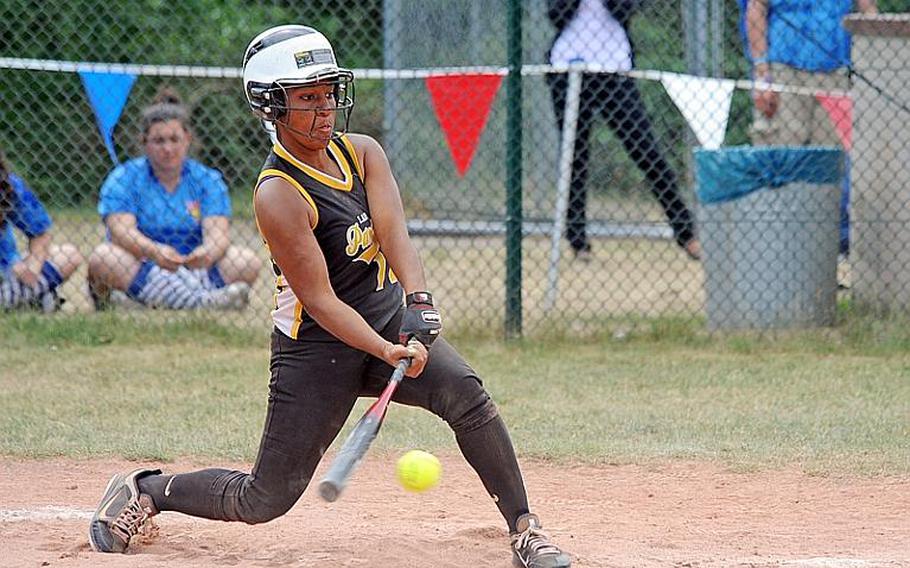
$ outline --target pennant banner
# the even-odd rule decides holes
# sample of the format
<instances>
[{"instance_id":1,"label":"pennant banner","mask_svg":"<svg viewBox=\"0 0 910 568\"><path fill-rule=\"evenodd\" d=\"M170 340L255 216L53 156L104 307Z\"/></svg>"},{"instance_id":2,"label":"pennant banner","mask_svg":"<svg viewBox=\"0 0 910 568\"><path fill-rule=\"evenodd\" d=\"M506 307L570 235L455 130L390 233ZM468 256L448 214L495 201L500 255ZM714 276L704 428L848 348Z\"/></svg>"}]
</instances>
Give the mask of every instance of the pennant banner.
<instances>
[{"instance_id":1,"label":"pennant banner","mask_svg":"<svg viewBox=\"0 0 910 568\"><path fill-rule=\"evenodd\" d=\"M465 74L461 75L431 76L426 78L426 86L429 92L434 110L444 134L459 176L463 177L468 169L485 126L494 100L502 81L502 76L495 74Z\"/></svg>"},{"instance_id":2,"label":"pennant banner","mask_svg":"<svg viewBox=\"0 0 910 568\"><path fill-rule=\"evenodd\" d=\"M816 98L827 113L838 134L844 149L848 151L852 150L852 100L850 96L831 96L821 92L816 94Z\"/></svg>"},{"instance_id":3,"label":"pennant banner","mask_svg":"<svg viewBox=\"0 0 910 568\"><path fill-rule=\"evenodd\" d=\"M114 164L119 162L113 142L113 131L120 117L136 78L136 74L100 73L80 71L79 74L88 98L95 114L98 128Z\"/></svg>"},{"instance_id":4,"label":"pennant banner","mask_svg":"<svg viewBox=\"0 0 910 568\"><path fill-rule=\"evenodd\" d=\"M701 145L707 149L717 149L722 145L727 125L735 82L731 80L722 80L684 75L675 75L667 74L662 77L661 82L671 98L683 115Z\"/></svg>"}]
</instances>

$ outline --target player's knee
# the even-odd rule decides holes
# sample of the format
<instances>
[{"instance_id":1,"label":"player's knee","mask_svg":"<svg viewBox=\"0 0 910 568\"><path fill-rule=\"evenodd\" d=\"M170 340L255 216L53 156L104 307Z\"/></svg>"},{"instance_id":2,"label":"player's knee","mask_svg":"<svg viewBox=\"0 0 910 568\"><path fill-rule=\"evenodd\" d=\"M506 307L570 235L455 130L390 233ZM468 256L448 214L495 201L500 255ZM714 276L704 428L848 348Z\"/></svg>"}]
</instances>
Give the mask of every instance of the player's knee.
<instances>
[{"instance_id":1,"label":"player's knee","mask_svg":"<svg viewBox=\"0 0 910 568\"><path fill-rule=\"evenodd\" d=\"M102 243L93 250L89 258L89 268L90 272L99 273L104 272L110 269L118 255L118 247L110 243Z\"/></svg>"},{"instance_id":2,"label":"player's knee","mask_svg":"<svg viewBox=\"0 0 910 568\"><path fill-rule=\"evenodd\" d=\"M261 270L262 266L261 260L253 255L250 251L242 260L242 265L241 280L250 284L255 282Z\"/></svg>"},{"instance_id":3,"label":"player's knee","mask_svg":"<svg viewBox=\"0 0 910 568\"><path fill-rule=\"evenodd\" d=\"M259 524L271 521L287 513L294 505L303 493L309 480L299 479L294 481L288 481L279 487L266 487L260 486L248 487L246 494L247 498L242 516L242 520L248 524Z\"/></svg>"},{"instance_id":4,"label":"player's knee","mask_svg":"<svg viewBox=\"0 0 910 568\"><path fill-rule=\"evenodd\" d=\"M467 432L477 429L498 417L498 410L477 376L467 376L460 380L451 382L451 387L442 393L442 411L440 415L450 426L456 432Z\"/></svg>"},{"instance_id":5,"label":"player's knee","mask_svg":"<svg viewBox=\"0 0 910 568\"><path fill-rule=\"evenodd\" d=\"M273 494L260 499L243 517L243 521L248 524L262 524L273 520L287 513L293 506L299 498L301 494Z\"/></svg>"},{"instance_id":6,"label":"player's knee","mask_svg":"<svg viewBox=\"0 0 910 568\"><path fill-rule=\"evenodd\" d=\"M79 250L73 245L69 243L65 243L58 246L52 259L58 270L64 278L68 278L85 260Z\"/></svg>"},{"instance_id":7,"label":"player's knee","mask_svg":"<svg viewBox=\"0 0 910 568\"><path fill-rule=\"evenodd\" d=\"M218 267L226 281L231 282L245 282L252 285L257 278L262 268L262 261L253 251L245 247L232 246L228 250L224 258L218 263Z\"/></svg>"}]
</instances>

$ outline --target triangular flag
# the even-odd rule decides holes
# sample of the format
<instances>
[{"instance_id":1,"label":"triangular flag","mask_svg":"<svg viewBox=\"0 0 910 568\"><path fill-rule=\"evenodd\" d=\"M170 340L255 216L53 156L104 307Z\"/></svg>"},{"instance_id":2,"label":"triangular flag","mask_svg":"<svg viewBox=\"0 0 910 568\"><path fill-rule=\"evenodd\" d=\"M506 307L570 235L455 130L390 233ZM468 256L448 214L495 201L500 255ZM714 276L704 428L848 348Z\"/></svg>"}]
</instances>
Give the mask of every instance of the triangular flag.
<instances>
[{"instance_id":1,"label":"triangular flag","mask_svg":"<svg viewBox=\"0 0 910 568\"><path fill-rule=\"evenodd\" d=\"M815 96L827 113L838 134L844 149L848 151L852 150L852 98L848 95L834 96L819 92Z\"/></svg>"},{"instance_id":2,"label":"triangular flag","mask_svg":"<svg viewBox=\"0 0 910 568\"><path fill-rule=\"evenodd\" d=\"M434 111L443 131L459 176L464 176L469 167L490 112L492 104L502 80L502 76L494 74L466 74L426 77L426 85L431 97Z\"/></svg>"},{"instance_id":3,"label":"triangular flag","mask_svg":"<svg viewBox=\"0 0 910 568\"><path fill-rule=\"evenodd\" d=\"M717 149L722 145L728 121L735 81L674 74L664 74L661 80L666 90L687 121L699 142L705 149Z\"/></svg>"},{"instance_id":4,"label":"triangular flag","mask_svg":"<svg viewBox=\"0 0 910 568\"><path fill-rule=\"evenodd\" d=\"M113 142L113 132L128 98L131 89L136 79L136 75L115 73L100 73L80 71L80 77L91 105L94 111L99 130L112 160L115 164L119 162Z\"/></svg>"}]
</instances>

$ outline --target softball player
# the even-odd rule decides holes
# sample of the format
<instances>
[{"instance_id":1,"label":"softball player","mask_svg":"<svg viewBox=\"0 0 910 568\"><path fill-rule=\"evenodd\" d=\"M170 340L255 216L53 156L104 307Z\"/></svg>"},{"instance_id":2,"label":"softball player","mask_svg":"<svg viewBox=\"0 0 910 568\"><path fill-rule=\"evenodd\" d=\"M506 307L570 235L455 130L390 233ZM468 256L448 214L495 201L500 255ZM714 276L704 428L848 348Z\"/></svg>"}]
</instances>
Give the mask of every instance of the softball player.
<instances>
[{"instance_id":1,"label":"softball player","mask_svg":"<svg viewBox=\"0 0 910 568\"><path fill-rule=\"evenodd\" d=\"M45 312L57 311L61 303L56 290L76 269L82 262L82 256L73 244L51 245L51 219L39 200L22 179L11 172L3 154L0 150L0 309L18 308L24 306L33 307ZM20 255L13 232L13 227L21 231L28 240L28 250L24 258Z\"/></svg>"},{"instance_id":2,"label":"softball player","mask_svg":"<svg viewBox=\"0 0 910 568\"><path fill-rule=\"evenodd\" d=\"M171 475L144 469L113 477L90 524L90 543L96 551L121 552L149 516L167 510L213 519L261 524L287 512L303 493L325 451L341 429L358 397L378 395L398 360L412 358L409 375L393 397L396 403L424 407L448 422L467 461L474 468L508 524L516 566L570 567L570 558L542 533L538 518L530 512L522 477L506 427L476 373L445 340L437 337L442 326L417 253L408 236L399 190L381 146L370 137L345 133L353 103L352 72L337 66L332 46L322 34L302 25L276 26L254 38L244 56L244 85L250 106L257 116L274 125L276 141L258 178L254 199L257 223L272 256L276 285L268 413L257 459L251 473L214 469Z\"/></svg>"},{"instance_id":3,"label":"softball player","mask_svg":"<svg viewBox=\"0 0 910 568\"><path fill-rule=\"evenodd\" d=\"M246 305L249 291L261 268L261 262L250 249L231 245L229 235L230 202L227 188L219 172L187 157L192 138L187 112L173 92L166 89L142 115L142 134L146 155L117 166L107 177L101 188L98 209L108 231L109 241L96 247L89 259L90 292L97 308L104 308L112 290L125 292L128 297L146 306L174 309L239 309Z\"/></svg>"}]
</instances>

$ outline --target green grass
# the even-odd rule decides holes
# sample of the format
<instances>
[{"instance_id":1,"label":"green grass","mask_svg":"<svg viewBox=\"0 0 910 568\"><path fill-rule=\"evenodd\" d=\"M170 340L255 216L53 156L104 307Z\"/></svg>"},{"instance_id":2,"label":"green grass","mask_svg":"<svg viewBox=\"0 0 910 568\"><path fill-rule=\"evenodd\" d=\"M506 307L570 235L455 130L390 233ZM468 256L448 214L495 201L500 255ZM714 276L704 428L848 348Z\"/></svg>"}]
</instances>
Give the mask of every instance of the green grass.
<instances>
[{"instance_id":1,"label":"green grass","mask_svg":"<svg viewBox=\"0 0 910 568\"><path fill-rule=\"evenodd\" d=\"M705 460L738 470L795 466L817 474L910 474L910 360L903 326L870 323L866 333L809 332L765 335L708 336L681 321L661 320L622 336L580 340L553 337L507 343L465 336L449 338L480 373L506 419L520 454L547 459L593 463L651 463L677 459ZM183 457L253 460L264 417L268 379L268 347L266 334L243 332L197 315L177 322L146 320L141 325L110 314L45 318L26 314L0 315L0 455L37 457L122 455L129 458L168 460ZM427 412L394 406L377 442L378 449L422 447L435 451L457 451L448 427Z\"/></svg>"}]
</instances>

